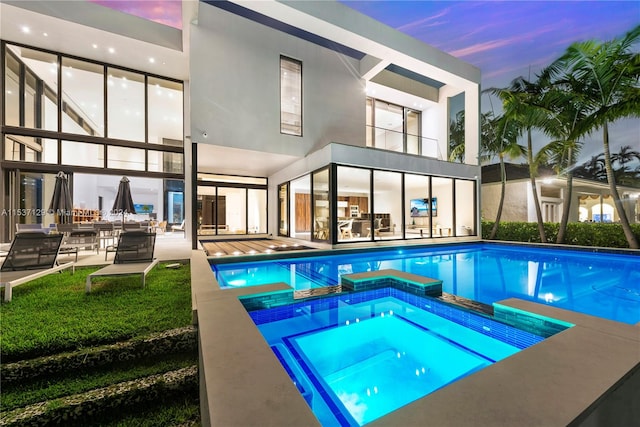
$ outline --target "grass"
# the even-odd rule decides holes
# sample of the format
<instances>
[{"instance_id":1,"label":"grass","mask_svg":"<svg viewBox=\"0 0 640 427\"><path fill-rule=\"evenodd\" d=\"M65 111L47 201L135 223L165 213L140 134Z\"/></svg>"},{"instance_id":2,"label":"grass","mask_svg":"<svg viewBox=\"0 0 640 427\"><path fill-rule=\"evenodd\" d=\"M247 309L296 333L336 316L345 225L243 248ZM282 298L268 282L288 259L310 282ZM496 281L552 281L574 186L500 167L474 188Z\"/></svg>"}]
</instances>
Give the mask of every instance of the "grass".
<instances>
[{"instance_id":1,"label":"grass","mask_svg":"<svg viewBox=\"0 0 640 427\"><path fill-rule=\"evenodd\" d=\"M188 264L178 269L167 269L165 264L161 264L148 273L145 290L141 287L139 277L106 278L95 280L90 294L85 294L84 288L86 276L97 269L93 268L77 269L74 275L69 271L50 275L15 288L12 302L1 304L0 345L0 355L4 363L124 340L191 324L190 270Z\"/></svg>"},{"instance_id":2,"label":"grass","mask_svg":"<svg viewBox=\"0 0 640 427\"><path fill-rule=\"evenodd\" d=\"M147 427L166 426L189 425L199 425L199 403L196 398L186 396L182 399L176 400L164 405L160 408L150 408L139 410L134 414L129 414L115 421L100 424L104 427Z\"/></svg>"},{"instance_id":3,"label":"grass","mask_svg":"<svg viewBox=\"0 0 640 427\"><path fill-rule=\"evenodd\" d=\"M145 290L141 287L139 277L108 277L95 280L90 294L84 294L85 277L97 268L78 268L73 276L69 271L47 276L15 288L13 301L0 305L0 354L4 363L121 341L192 324L189 265L177 269L167 269L165 264L161 264L148 273ZM4 412L32 404L88 391L125 381L182 368L197 363L197 354L193 352L144 358L136 361L125 361L89 370L82 369L33 381L3 386L0 410ZM88 420L82 425L104 425L114 427L173 425L199 425L199 405L197 392L175 399L158 401L146 405L109 412L98 423ZM50 404L59 404L54 399Z\"/></svg>"}]
</instances>

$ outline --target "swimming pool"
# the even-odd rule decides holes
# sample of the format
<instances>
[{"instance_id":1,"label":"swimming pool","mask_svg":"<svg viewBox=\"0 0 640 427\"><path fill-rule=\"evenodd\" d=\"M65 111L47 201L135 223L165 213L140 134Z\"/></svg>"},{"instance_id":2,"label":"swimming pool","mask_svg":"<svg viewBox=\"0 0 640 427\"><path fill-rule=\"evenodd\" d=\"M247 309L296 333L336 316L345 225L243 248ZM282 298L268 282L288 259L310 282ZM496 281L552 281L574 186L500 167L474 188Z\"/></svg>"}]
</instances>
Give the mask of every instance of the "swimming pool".
<instances>
[{"instance_id":1,"label":"swimming pool","mask_svg":"<svg viewBox=\"0 0 640 427\"><path fill-rule=\"evenodd\" d=\"M350 252L346 251L333 255L226 264L211 264L220 287L227 288L285 282L297 290L338 284L341 275L386 269L394 269L443 280L443 291L488 304L511 297L519 298L631 324L640 323L640 256L482 243L472 244Z\"/></svg>"},{"instance_id":2,"label":"swimming pool","mask_svg":"<svg viewBox=\"0 0 640 427\"><path fill-rule=\"evenodd\" d=\"M453 307L426 297L421 297L393 288L385 288L323 298L270 309L250 311L249 314L322 425L362 426L411 402L476 372L543 340L541 336L535 335Z\"/></svg>"}]
</instances>

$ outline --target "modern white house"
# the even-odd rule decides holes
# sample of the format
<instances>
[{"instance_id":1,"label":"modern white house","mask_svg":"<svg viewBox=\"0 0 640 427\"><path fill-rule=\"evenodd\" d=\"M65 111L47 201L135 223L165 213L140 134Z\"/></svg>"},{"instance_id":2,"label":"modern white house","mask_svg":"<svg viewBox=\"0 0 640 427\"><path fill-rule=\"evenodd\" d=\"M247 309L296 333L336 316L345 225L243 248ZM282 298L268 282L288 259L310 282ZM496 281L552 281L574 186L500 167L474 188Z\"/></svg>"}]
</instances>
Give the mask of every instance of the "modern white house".
<instances>
[{"instance_id":1,"label":"modern white house","mask_svg":"<svg viewBox=\"0 0 640 427\"><path fill-rule=\"evenodd\" d=\"M51 223L56 218L47 211L57 171L65 171L73 187L73 221L108 220L120 177L129 177L138 214L130 219L155 219L177 225L185 220L188 239L255 235L276 235L334 245L348 242L478 236L480 216L479 116L480 70L336 2L224 1L184 1L182 30L86 2L4 1L0 2L2 50L2 200L6 215L0 217L0 239L9 240L17 223ZM465 162L448 162L449 122L460 111L465 110Z\"/></svg>"}]
</instances>

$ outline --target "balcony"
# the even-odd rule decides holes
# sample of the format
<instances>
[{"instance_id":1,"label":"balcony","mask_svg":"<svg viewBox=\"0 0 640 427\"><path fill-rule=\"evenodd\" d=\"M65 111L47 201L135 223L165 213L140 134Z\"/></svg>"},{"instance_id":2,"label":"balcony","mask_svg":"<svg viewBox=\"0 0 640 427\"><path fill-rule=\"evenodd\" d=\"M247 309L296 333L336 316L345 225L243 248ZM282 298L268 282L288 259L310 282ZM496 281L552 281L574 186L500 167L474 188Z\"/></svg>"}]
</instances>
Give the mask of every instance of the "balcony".
<instances>
[{"instance_id":1,"label":"balcony","mask_svg":"<svg viewBox=\"0 0 640 427\"><path fill-rule=\"evenodd\" d=\"M438 144L438 140L433 138L424 137L373 126L366 124L367 146L373 148L403 153L416 155L447 161L446 155L443 155Z\"/></svg>"}]
</instances>

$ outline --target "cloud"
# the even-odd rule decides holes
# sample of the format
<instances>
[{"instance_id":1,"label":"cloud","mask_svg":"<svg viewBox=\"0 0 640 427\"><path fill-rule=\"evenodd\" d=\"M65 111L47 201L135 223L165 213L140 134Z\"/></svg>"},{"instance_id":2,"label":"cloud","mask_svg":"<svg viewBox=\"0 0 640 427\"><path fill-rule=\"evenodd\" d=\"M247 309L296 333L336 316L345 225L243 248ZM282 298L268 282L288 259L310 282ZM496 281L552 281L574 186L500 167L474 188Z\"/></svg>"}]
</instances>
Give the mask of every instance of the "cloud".
<instances>
[{"instance_id":1,"label":"cloud","mask_svg":"<svg viewBox=\"0 0 640 427\"><path fill-rule=\"evenodd\" d=\"M438 13L416 21L410 22L401 26L397 27L397 30L404 32L409 33L417 29L427 27L432 27L446 24L450 21L446 20L438 20L439 18L446 17L449 13L451 9L450 8L446 8Z\"/></svg>"}]
</instances>

